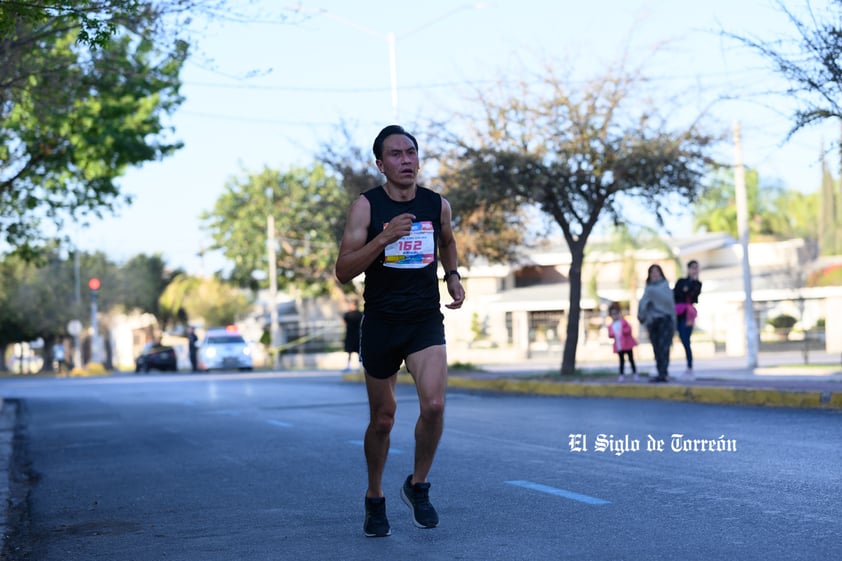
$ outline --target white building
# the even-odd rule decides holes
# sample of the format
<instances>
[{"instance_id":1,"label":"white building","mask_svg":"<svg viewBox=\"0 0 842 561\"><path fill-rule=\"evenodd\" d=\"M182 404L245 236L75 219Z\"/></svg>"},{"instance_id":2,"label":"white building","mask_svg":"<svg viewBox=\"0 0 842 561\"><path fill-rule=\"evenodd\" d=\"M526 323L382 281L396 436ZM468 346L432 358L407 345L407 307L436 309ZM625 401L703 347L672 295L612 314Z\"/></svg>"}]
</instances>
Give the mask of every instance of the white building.
<instances>
[{"instance_id":1,"label":"white building","mask_svg":"<svg viewBox=\"0 0 842 561\"><path fill-rule=\"evenodd\" d=\"M605 328L607 306L614 301L621 302L637 336L641 334L636 319L636 304L642 292L648 267L653 263L660 264L671 284L684 275L687 261L696 260L700 263L703 287L694 337L694 350L699 346L700 356L722 346L730 355L745 355L743 270L741 245L728 234L707 233L684 238L667 240L663 248L638 250L623 256L606 251L592 251L585 257L577 358L611 358L611 349ZM516 266L474 266L464 271L463 279L468 297L461 311L445 313L450 361L483 362L491 355L499 355L501 360L523 359L544 356L560 357L564 342L569 304L569 286L567 278L571 256L562 242L533 252ZM754 243L749 245L749 262L751 266L753 307L758 326L761 330L769 318L784 314L797 318L802 329L811 329L828 319L827 303L842 298L842 287L822 288L805 288L807 276L820 262L814 259L814 250L801 239L780 242ZM645 355L647 345L641 345L641 352Z\"/></svg>"}]
</instances>

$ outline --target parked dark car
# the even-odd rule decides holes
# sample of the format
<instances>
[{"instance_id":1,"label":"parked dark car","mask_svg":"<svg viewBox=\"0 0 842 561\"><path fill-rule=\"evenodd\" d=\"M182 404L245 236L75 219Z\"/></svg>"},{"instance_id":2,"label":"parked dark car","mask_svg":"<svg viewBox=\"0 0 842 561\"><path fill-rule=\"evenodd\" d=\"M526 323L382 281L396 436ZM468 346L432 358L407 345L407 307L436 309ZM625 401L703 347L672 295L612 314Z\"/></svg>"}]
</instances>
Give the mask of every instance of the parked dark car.
<instances>
[{"instance_id":1,"label":"parked dark car","mask_svg":"<svg viewBox=\"0 0 842 561\"><path fill-rule=\"evenodd\" d=\"M153 343L147 343L143 348L140 354L136 359L136 372L148 372L153 369L163 371L177 371L177 359L175 351L172 347Z\"/></svg>"}]
</instances>

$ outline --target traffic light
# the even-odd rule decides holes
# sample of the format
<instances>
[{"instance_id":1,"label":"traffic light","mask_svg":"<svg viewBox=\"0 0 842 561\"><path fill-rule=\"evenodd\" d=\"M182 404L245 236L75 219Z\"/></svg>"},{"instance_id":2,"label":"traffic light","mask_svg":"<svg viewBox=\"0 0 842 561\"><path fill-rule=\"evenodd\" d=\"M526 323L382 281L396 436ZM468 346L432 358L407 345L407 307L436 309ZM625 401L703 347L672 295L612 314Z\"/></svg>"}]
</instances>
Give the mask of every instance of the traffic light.
<instances>
[{"instance_id":1,"label":"traffic light","mask_svg":"<svg viewBox=\"0 0 842 561\"><path fill-rule=\"evenodd\" d=\"M94 277L89 280L88 285L91 292L91 298L96 299L99 290L101 286L101 283L98 277Z\"/></svg>"}]
</instances>

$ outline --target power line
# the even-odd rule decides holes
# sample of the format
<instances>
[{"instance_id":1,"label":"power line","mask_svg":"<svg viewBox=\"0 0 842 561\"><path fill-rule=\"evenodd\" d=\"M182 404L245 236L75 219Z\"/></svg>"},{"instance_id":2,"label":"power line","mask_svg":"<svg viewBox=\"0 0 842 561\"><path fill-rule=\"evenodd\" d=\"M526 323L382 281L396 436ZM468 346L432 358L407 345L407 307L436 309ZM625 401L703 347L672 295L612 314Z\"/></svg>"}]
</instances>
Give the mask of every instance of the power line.
<instances>
[{"instance_id":1,"label":"power line","mask_svg":"<svg viewBox=\"0 0 842 561\"><path fill-rule=\"evenodd\" d=\"M184 81L184 86L224 89L308 93L342 94L355 93L379 93L390 90L390 86L324 87L311 86L277 85L192 81ZM694 75L679 75L673 74L658 76L647 76L645 81L654 83L677 82L683 81L690 82L704 81L706 89L711 89L717 85L727 84L731 86L731 81L724 81L719 84L711 85L711 80L723 78L730 79L737 75L741 77L747 85L757 86L757 80L752 78L749 74L754 72L768 77L768 70L759 68L741 70L739 74L732 72L722 72ZM478 79L443 82L410 84L401 86L401 90L413 90L418 91L469 86L483 86L509 83L498 79ZM570 82L574 85L578 82L581 85L587 83L587 78ZM524 82L517 80L512 80L512 85L519 85ZM540 85L540 79L534 79L531 84Z\"/></svg>"},{"instance_id":2,"label":"power line","mask_svg":"<svg viewBox=\"0 0 842 561\"><path fill-rule=\"evenodd\" d=\"M244 84L236 84L212 82L192 82L188 81L183 84L188 86L224 89L231 89L301 93L318 93L337 94L360 93L378 93L390 90L389 86L354 87L346 88L302 86ZM422 84L401 86L401 90L422 90L448 88L469 85L479 86L497 82L494 80L473 81L444 82L432 84Z\"/></svg>"},{"instance_id":3,"label":"power line","mask_svg":"<svg viewBox=\"0 0 842 561\"><path fill-rule=\"evenodd\" d=\"M256 117L232 115L210 113L185 110L179 110L178 114L210 119L231 121L277 126L275 125L313 127L333 127L337 125L336 121L325 122L303 121L294 121L261 117Z\"/></svg>"}]
</instances>

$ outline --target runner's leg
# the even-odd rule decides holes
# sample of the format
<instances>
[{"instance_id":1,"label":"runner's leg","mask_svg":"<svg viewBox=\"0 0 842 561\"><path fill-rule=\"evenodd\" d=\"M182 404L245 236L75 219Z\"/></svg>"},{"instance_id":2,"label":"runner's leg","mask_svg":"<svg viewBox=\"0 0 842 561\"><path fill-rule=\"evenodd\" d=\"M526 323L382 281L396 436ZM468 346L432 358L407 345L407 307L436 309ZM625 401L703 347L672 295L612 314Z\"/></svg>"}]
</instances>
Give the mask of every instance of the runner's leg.
<instances>
[{"instance_id":1,"label":"runner's leg","mask_svg":"<svg viewBox=\"0 0 842 561\"><path fill-rule=\"evenodd\" d=\"M420 403L420 412L415 429L416 444L413 483L426 482L443 429L445 398L447 383L447 368L446 347L442 345L435 345L409 355L406 360L407 366L414 379Z\"/></svg>"},{"instance_id":2,"label":"runner's leg","mask_svg":"<svg viewBox=\"0 0 842 561\"><path fill-rule=\"evenodd\" d=\"M365 377L370 409L370 421L365 433L364 448L368 471L368 488L365 496L372 498L383 497L382 478L390 444L390 433L394 424L394 419L396 408L395 388L396 376L385 379L377 379L366 373Z\"/></svg>"}]
</instances>

